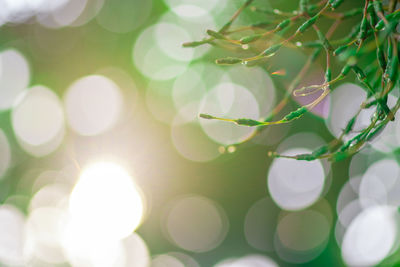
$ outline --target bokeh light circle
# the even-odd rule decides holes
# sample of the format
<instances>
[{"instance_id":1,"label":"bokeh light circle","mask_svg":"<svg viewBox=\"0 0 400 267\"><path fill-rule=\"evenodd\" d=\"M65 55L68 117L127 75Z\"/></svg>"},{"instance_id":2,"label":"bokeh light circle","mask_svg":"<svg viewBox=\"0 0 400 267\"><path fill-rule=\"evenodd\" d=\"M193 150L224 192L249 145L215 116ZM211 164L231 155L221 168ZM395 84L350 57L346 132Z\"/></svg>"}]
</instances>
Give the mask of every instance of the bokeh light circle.
<instances>
[{"instance_id":1,"label":"bokeh light circle","mask_svg":"<svg viewBox=\"0 0 400 267\"><path fill-rule=\"evenodd\" d=\"M348 228L344 236L342 246L342 256L346 264L354 266L372 266L377 264L390 254L397 244L399 236L399 222L400 216L398 213L397 208L389 206L375 206L366 209L354 219Z\"/></svg>"},{"instance_id":2,"label":"bokeh light circle","mask_svg":"<svg viewBox=\"0 0 400 267\"><path fill-rule=\"evenodd\" d=\"M259 67L253 67L249 68L243 65L239 65L237 66L233 66L227 70L227 75L229 75L229 80L236 84L242 86L251 92L254 96L257 101L259 109L260 117L266 117L273 108L276 101L276 97L275 86L272 79L269 75L263 68Z\"/></svg>"},{"instance_id":3,"label":"bokeh light circle","mask_svg":"<svg viewBox=\"0 0 400 267\"><path fill-rule=\"evenodd\" d=\"M185 49L181 44L190 39L189 33L183 28L177 25L172 23L163 22L157 24L154 29L155 39L156 43L164 53L173 59L178 61L182 61L186 62L192 60L194 51L190 49Z\"/></svg>"},{"instance_id":4,"label":"bokeh light circle","mask_svg":"<svg viewBox=\"0 0 400 267\"><path fill-rule=\"evenodd\" d=\"M60 7L45 14L38 14L37 19L41 25L51 28L56 28L68 26L70 25L78 19L84 11L88 4L88 0L68 0L65 4Z\"/></svg>"},{"instance_id":5,"label":"bokeh light circle","mask_svg":"<svg viewBox=\"0 0 400 267\"><path fill-rule=\"evenodd\" d=\"M307 210L296 213L289 214L280 220L277 229L277 233L281 242L287 247L294 250L311 250L321 245L329 237L330 227L328 220L321 214L311 210Z\"/></svg>"},{"instance_id":6,"label":"bokeh light circle","mask_svg":"<svg viewBox=\"0 0 400 267\"><path fill-rule=\"evenodd\" d=\"M263 198L252 205L248 211L245 218L244 227L244 231L247 242L253 247L260 250L265 251L274 251L274 240L275 230L277 225L278 217L280 210L274 203L271 198Z\"/></svg>"},{"instance_id":7,"label":"bokeh light circle","mask_svg":"<svg viewBox=\"0 0 400 267\"><path fill-rule=\"evenodd\" d=\"M146 244L144 240L136 233L132 233L132 234L123 240L124 247L125 249L126 254L125 252L126 257L125 266L134 267L145 267L149 266L150 262L150 253Z\"/></svg>"},{"instance_id":8,"label":"bokeh light circle","mask_svg":"<svg viewBox=\"0 0 400 267\"><path fill-rule=\"evenodd\" d=\"M49 89L43 86L35 86L24 92L18 99L12 111L12 126L19 142L23 149L29 153L38 156L42 156L54 151L60 144L63 138L65 129L65 123L63 107L57 95Z\"/></svg>"},{"instance_id":9,"label":"bokeh light circle","mask_svg":"<svg viewBox=\"0 0 400 267\"><path fill-rule=\"evenodd\" d=\"M338 212L338 217L339 221L343 227L348 227L353 220L363 209L359 200L360 199L355 199L349 203L342 209L341 210L339 214Z\"/></svg>"},{"instance_id":10,"label":"bokeh light circle","mask_svg":"<svg viewBox=\"0 0 400 267\"><path fill-rule=\"evenodd\" d=\"M0 110L3 110L11 108L18 95L25 89L27 88L30 81L30 71L28 63L26 59L19 51L12 49L1 51L0 56Z\"/></svg>"},{"instance_id":11,"label":"bokeh light circle","mask_svg":"<svg viewBox=\"0 0 400 267\"><path fill-rule=\"evenodd\" d=\"M47 0L45 1L38 0L40 1L35 0L37 6L39 4L41 5L40 10L36 15L36 20L44 27L53 29L68 26L72 26L72 24L77 22L80 17L82 22L83 16L86 19L85 9L86 10L90 8L95 12L99 11L93 6L100 4L98 3L105 0L71 0L51 1ZM45 2L62 2L64 3L59 3L58 7L49 9L45 11L43 8L48 8L49 4Z\"/></svg>"},{"instance_id":12,"label":"bokeh light circle","mask_svg":"<svg viewBox=\"0 0 400 267\"><path fill-rule=\"evenodd\" d=\"M275 249L280 258L292 263L304 263L312 260L322 253L328 243L331 224L326 209L323 213L316 209L310 209L291 213L283 212L279 221L275 241Z\"/></svg>"},{"instance_id":13,"label":"bokeh light circle","mask_svg":"<svg viewBox=\"0 0 400 267\"><path fill-rule=\"evenodd\" d=\"M227 234L228 224L227 217L221 208L217 206L217 204L205 197L193 195L180 198L171 203L170 208L167 212L163 226L166 235L178 246L188 251L203 252L211 250L217 247L223 240Z\"/></svg>"},{"instance_id":14,"label":"bokeh light circle","mask_svg":"<svg viewBox=\"0 0 400 267\"><path fill-rule=\"evenodd\" d=\"M329 117L326 121L328 128L334 136L339 137L342 131L346 126L347 122L356 114L359 109L361 104L366 98L366 93L364 89L357 85L348 83L345 83L335 88L330 95L330 110ZM363 126L367 126L370 121L370 116L372 111L368 110L363 110L361 113L354 126L355 130L359 129Z\"/></svg>"},{"instance_id":15,"label":"bokeh light circle","mask_svg":"<svg viewBox=\"0 0 400 267\"><path fill-rule=\"evenodd\" d=\"M171 130L171 136L174 146L179 153L181 155L187 159L199 162L204 162L216 159L221 154L218 150L220 145L208 137L202 130L197 122L198 113L197 104L195 103L191 103L180 109L180 110L173 120Z\"/></svg>"},{"instance_id":16,"label":"bokeh light circle","mask_svg":"<svg viewBox=\"0 0 400 267\"><path fill-rule=\"evenodd\" d=\"M86 4L85 8L77 19L71 23L73 24L69 25L75 27L81 26L87 23L95 17L97 16L99 12L102 8L104 4L105 0L91 0L86 3ZM75 0L71 0L69 1L73 1Z\"/></svg>"},{"instance_id":17,"label":"bokeh light circle","mask_svg":"<svg viewBox=\"0 0 400 267\"><path fill-rule=\"evenodd\" d=\"M24 266L26 259L24 244L25 236L25 218L23 214L19 210L12 206L8 205L2 205L0 208L0 262L4 264L13 265L17 265Z\"/></svg>"},{"instance_id":18,"label":"bokeh light circle","mask_svg":"<svg viewBox=\"0 0 400 267\"><path fill-rule=\"evenodd\" d=\"M62 249L61 242L65 225L68 217L65 210L49 207L35 208L28 216L26 229L27 237L28 250L31 257L35 257L47 263L56 264L65 262L66 260Z\"/></svg>"},{"instance_id":19,"label":"bokeh light circle","mask_svg":"<svg viewBox=\"0 0 400 267\"><path fill-rule=\"evenodd\" d=\"M323 166L319 160L308 162L282 158L278 158L273 161L268 174L268 189L273 200L282 208L288 210L298 210L303 209L313 204L320 196L324 188L325 174ZM307 149L292 149L283 152L282 154L291 155L307 153L311 153L311 151Z\"/></svg>"},{"instance_id":20,"label":"bokeh light circle","mask_svg":"<svg viewBox=\"0 0 400 267\"><path fill-rule=\"evenodd\" d=\"M134 45L132 57L133 56L133 64L139 69L141 73L149 78L156 80L169 80L181 74L186 70L188 61L177 60L165 53L171 48L171 43L178 45L179 41L172 38L171 39L167 38L168 42L166 46L159 47L156 43L157 33L159 24L151 26L142 31ZM179 56L179 48L174 48L172 52L177 57L180 59L191 60L187 56L188 51L184 53L185 57L183 58ZM179 39L188 37L187 33L182 29L180 29L177 36ZM179 27L174 25L170 27ZM160 24L161 26L168 24Z\"/></svg>"},{"instance_id":21,"label":"bokeh light circle","mask_svg":"<svg viewBox=\"0 0 400 267\"><path fill-rule=\"evenodd\" d=\"M365 208L371 205L382 205L386 204L393 205L400 205L398 191L400 180L400 168L398 162L392 159L384 159L371 164L362 177L361 182L359 186L359 194L361 205Z\"/></svg>"},{"instance_id":22,"label":"bokeh light circle","mask_svg":"<svg viewBox=\"0 0 400 267\"><path fill-rule=\"evenodd\" d=\"M64 184L58 183L51 183L39 189L33 196L29 204L28 210L32 212L34 210L41 208L48 208L63 209L66 205L67 207L68 199L71 189Z\"/></svg>"},{"instance_id":23,"label":"bokeh light circle","mask_svg":"<svg viewBox=\"0 0 400 267\"><path fill-rule=\"evenodd\" d=\"M123 98L119 87L112 81L104 76L96 75L92 75L80 79L72 84L68 89L64 98L64 101L68 122L72 129L78 133L87 136L100 134L112 128L117 122L121 114L123 107Z\"/></svg>"},{"instance_id":24,"label":"bokeh light circle","mask_svg":"<svg viewBox=\"0 0 400 267\"><path fill-rule=\"evenodd\" d=\"M41 86L36 86L27 91L19 100L13 109L12 116L12 120L13 128L17 136L23 141L34 146L38 146L49 142L57 136L59 132L64 129L64 114L61 103L57 96L48 88Z\"/></svg>"},{"instance_id":25,"label":"bokeh light circle","mask_svg":"<svg viewBox=\"0 0 400 267\"><path fill-rule=\"evenodd\" d=\"M186 35L190 38L185 40L178 38L179 36L184 37L182 34L174 34L171 36L166 36L166 33L162 34L171 40L168 42L178 44L178 46L172 49L176 51L180 51L177 49L185 49L182 51L183 55L192 55L192 60L199 58L205 54L206 52L210 50L210 45L203 45L196 47L187 47L183 48L182 45L184 43L208 37L205 34L205 29L214 29L216 28L214 19L212 15L201 8L194 8L203 13L201 16L195 16L199 13L193 16L187 14L187 16L177 16L173 11L175 10L169 11L164 13L159 20L159 23L162 24L178 25L182 28L180 31L184 30ZM193 11L192 5L179 6L184 8L183 10L188 7ZM166 40L162 40L163 43Z\"/></svg>"},{"instance_id":26,"label":"bokeh light circle","mask_svg":"<svg viewBox=\"0 0 400 267\"><path fill-rule=\"evenodd\" d=\"M336 203L336 209L338 216L344 208L351 202L359 198L358 191L359 193L359 186L361 182L361 176L356 176L354 177L350 177L348 181L343 185L338 195Z\"/></svg>"},{"instance_id":27,"label":"bokeh light circle","mask_svg":"<svg viewBox=\"0 0 400 267\"><path fill-rule=\"evenodd\" d=\"M258 119L260 115L258 102L253 94L244 87L230 82L225 82L219 84L209 92L203 99L202 104L200 109L200 113L204 113L219 117L230 118L243 118ZM213 120L207 120L201 119L200 123L205 133L212 139L219 143L226 145L233 144L244 140L252 134L256 128L240 126L235 124Z\"/></svg>"}]
</instances>

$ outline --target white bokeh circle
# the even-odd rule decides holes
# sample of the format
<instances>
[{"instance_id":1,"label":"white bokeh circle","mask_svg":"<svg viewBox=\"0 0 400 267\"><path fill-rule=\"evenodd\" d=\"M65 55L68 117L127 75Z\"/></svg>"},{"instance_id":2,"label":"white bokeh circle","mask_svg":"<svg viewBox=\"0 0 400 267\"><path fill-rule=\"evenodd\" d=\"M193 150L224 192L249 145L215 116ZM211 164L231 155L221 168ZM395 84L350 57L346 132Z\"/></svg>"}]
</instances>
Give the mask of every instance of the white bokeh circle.
<instances>
[{"instance_id":1,"label":"white bokeh circle","mask_svg":"<svg viewBox=\"0 0 400 267\"><path fill-rule=\"evenodd\" d=\"M123 98L120 89L112 80L100 75L92 75L80 79L72 84L68 89L64 98L64 103L68 122L71 128L76 132L82 135L88 136L101 134L110 129L118 122L123 108Z\"/></svg>"},{"instance_id":2,"label":"white bokeh circle","mask_svg":"<svg viewBox=\"0 0 400 267\"><path fill-rule=\"evenodd\" d=\"M282 208L288 210L298 210L303 209L311 205L318 200L324 188L325 176L325 172L320 160L316 160L308 162L304 161L297 161L292 159L276 158L272 163L268 175L268 189L273 200ZM295 154L310 153L311 151L307 149L292 149L281 153L284 154Z\"/></svg>"}]
</instances>

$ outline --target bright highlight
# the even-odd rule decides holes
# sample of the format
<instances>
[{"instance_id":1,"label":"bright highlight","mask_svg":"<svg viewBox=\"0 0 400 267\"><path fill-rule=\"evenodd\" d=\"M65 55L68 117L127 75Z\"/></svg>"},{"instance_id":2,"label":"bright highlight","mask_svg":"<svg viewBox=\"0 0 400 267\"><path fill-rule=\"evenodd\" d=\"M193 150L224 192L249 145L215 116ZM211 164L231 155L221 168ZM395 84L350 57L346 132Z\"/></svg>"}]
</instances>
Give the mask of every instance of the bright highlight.
<instances>
[{"instance_id":1,"label":"bright highlight","mask_svg":"<svg viewBox=\"0 0 400 267\"><path fill-rule=\"evenodd\" d=\"M106 238L117 240L123 239L133 232L139 225L142 219L144 207L142 198L134 184L129 174L119 166L113 163L105 162L99 162L88 167L83 171L78 182L73 190L70 198L69 207L73 222L83 233L96 236L100 233Z\"/></svg>"}]
</instances>

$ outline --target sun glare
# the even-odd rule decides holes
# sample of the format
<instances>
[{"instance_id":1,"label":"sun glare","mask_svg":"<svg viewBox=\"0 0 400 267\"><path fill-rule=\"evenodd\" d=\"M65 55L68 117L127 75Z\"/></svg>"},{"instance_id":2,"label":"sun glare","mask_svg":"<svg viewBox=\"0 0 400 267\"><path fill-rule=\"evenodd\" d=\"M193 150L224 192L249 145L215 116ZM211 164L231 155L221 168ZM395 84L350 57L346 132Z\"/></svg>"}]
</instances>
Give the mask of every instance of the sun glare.
<instances>
[{"instance_id":1,"label":"sun glare","mask_svg":"<svg viewBox=\"0 0 400 267\"><path fill-rule=\"evenodd\" d=\"M142 219L144 209L143 200L130 175L122 168L114 163L106 162L98 162L84 169L70 197L69 208L71 215L72 224L77 226L86 234L97 236L100 232L103 237L117 240L123 239L133 232L139 225Z\"/></svg>"}]
</instances>

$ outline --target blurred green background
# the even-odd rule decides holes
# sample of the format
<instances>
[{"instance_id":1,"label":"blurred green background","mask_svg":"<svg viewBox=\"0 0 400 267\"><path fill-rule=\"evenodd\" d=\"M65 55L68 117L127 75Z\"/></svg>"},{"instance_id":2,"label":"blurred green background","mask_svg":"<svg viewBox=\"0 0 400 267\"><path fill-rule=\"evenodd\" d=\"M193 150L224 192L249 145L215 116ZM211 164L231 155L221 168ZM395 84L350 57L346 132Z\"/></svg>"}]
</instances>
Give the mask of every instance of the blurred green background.
<instances>
[{"instance_id":1,"label":"blurred green background","mask_svg":"<svg viewBox=\"0 0 400 267\"><path fill-rule=\"evenodd\" d=\"M220 122L199 121L198 114L202 112L229 117L249 117L255 119L266 116L282 97L287 86L301 68L312 51L287 47L260 67L214 65L215 58L253 52L230 47L205 45L197 48L182 48L182 42L204 39L207 29L219 30L245 1L241 0L145 0L65 0L51 1L1 0L1 12L0 142L0 265L13 266L200 266L344 266L342 252L349 265L376 265L397 250L397 217L391 213L399 203L399 168L394 151L400 141L397 123L380 138L351 159L336 163L326 161L304 162L268 158L268 151L295 153L310 151L332 140L364 99L365 93L352 76L338 85L338 89L312 113L290 124L268 128L253 139L241 145L231 145L242 141L252 134L253 129ZM255 1L253 6L290 12L297 9L299 1ZM240 15L233 28L269 20L270 16L247 9ZM320 83L323 78L325 60L322 55L304 78L303 85ZM358 15L344 22L332 38L342 38L362 16ZM377 234L365 251L355 245L373 230ZM361 1L346 1L339 11L364 6ZM356 217L362 222L358 234L345 234L350 227L357 228ZM322 19L318 25L326 32L332 20ZM298 107L294 100L279 115L283 115ZM301 37L299 41L316 39L312 32ZM353 248L354 255L340 245L349 236L344 244ZM367 109L364 121L357 122L359 128L369 120ZM359 214L379 219L363 221ZM334 62L333 69L337 73L341 66ZM113 162L117 167L96 162ZM284 75L270 74L284 69ZM124 175L131 177L127 183Z\"/></svg>"}]
</instances>

